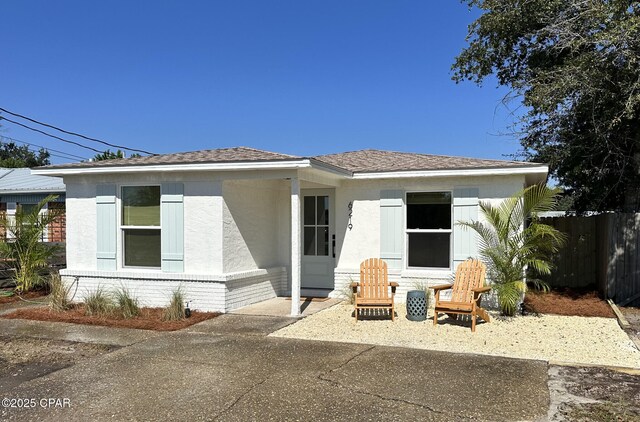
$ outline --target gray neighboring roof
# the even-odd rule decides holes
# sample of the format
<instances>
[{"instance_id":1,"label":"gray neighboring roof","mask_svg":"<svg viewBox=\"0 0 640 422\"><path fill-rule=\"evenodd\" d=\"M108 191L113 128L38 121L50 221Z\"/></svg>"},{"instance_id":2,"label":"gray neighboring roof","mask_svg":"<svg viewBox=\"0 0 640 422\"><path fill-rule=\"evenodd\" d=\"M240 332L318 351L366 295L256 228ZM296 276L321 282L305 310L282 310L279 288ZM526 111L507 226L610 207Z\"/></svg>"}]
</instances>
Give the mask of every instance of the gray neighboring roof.
<instances>
[{"instance_id":1,"label":"gray neighboring roof","mask_svg":"<svg viewBox=\"0 0 640 422\"><path fill-rule=\"evenodd\" d=\"M30 168L0 168L0 193L22 193L31 192L35 193L46 192L65 192L65 186L62 178L56 177L36 175L32 175Z\"/></svg>"},{"instance_id":2,"label":"gray neighboring roof","mask_svg":"<svg viewBox=\"0 0 640 422\"><path fill-rule=\"evenodd\" d=\"M538 163L458 157L378 150L371 149L309 157L303 157L277 153L245 147L216 149L158 155L135 158L117 159L92 162L84 162L46 166L39 169L60 169L139 166L208 163L232 163L290 161L308 159L354 173L432 170L478 169L531 167L540 166Z\"/></svg>"},{"instance_id":3,"label":"gray neighboring roof","mask_svg":"<svg viewBox=\"0 0 640 422\"><path fill-rule=\"evenodd\" d=\"M348 170L355 173L366 172L383 172L429 170L444 170L490 168L512 168L534 166L540 166L538 163L460 157L401 152L369 149L335 154L322 155L314 157L316 160Z\"/></svg>"},{"instance_id":4,"label":"gray neighboring roof","mask_svg":"<svg viewBox=\"0 0 640 422\"><path fill-rule=\"evenodd\" d=\"M115 167L128 166L155 165L206 163L241 162L276 161L296 160L302 158L296 156L271 152L247 147L235 147L233 148L227 148L155 155L135 158L115 159L99 161L91 161L47 166L40 168L44 169L75 168Z\"/></svg>"}]
</instances>

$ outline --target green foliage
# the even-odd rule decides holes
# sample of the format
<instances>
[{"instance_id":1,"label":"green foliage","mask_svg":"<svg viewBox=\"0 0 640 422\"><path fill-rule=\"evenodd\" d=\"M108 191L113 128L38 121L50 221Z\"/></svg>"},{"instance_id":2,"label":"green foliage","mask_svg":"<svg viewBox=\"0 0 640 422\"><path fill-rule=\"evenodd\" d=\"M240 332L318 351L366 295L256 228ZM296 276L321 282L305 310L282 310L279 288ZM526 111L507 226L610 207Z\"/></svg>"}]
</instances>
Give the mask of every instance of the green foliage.
<instances>
[{"instance_id":1,"label":"green foliage","mask_svg":"<svg viewBox=\"0 0 640 422\"><path fill-rule=\"evenodd\" d=\"M49 287L50 293L48 299L50 309L56 312L61 312L70 308L71 302L69 296L71 286L67 286L62 280L58 273L54 274L51 274L49 281Z\"/></svg>"},{"instance_id":2,"label":"green foliage","mask_svg":"<svg viewBox=\"0 0 640 422\"><path fill-rule=\"evenodd\" d=\"M115 304L112 296L107 293L99 286L96 290L90 293L85 299L85 315L92 316L108 316L112 314L115 307Z\"/></svg>"},{"instance_id":3,"label":"green foliage","mask_svg":"<svg viewBox=\"0 0 640 422\"><path fill-rule=\"evenodd\" d=\"M38 167L50 164L50 154L46 149L40 148L37 153L30 151L27 145L23 146L19 146L13 142L0 142L0 167L11 168Z\"/></svg>"},{"instance_id":4,"label":"green foliage","mask_svg":"<svg viewBox=\"0 0 640 422\"><path fill-rule=\"evenodd\" d=\"M172 292L171 296L170 303L165 309L163 315L163 321L176 321L181 320L185 318L185 298L182 290L179 288Z\"/></svg>"},{"instance_id":5,"label":"green foliage","mask_svg":"<svg viewBox=\"0 0 640 422\"><path fill-rule=\"evenodd\" d=\"M97 154L93 157L93 161L99 161L115 159L120 159L127 158L125 154L122 150L118 149L118 150L114 152L108 149L102 153ZM136 158L141 157L141 154L134 153L128 158Z\"/></svg>"},{"instance_id":6,"label":"green foliage","mask_svg":"<svg viewBox=\"0 0 640 422\"><path fill-rule=\"evenodd\" d=\"M134 298L130 293L125 287L121 287L120 289L116 290L113 296L115 300L116 306L119 312L125 319L129 319L140 315L140 310L137 298Z\"/></svg>"},{"instance_id":7,"label":"green foliage","mask_svg":"<svg viewBox=\"0 0 640 422\"><path fill-rule=\"evenodd\" d=\"M41 209L48 203L55 200L57 196L49 195L34 207L28 210L18 209L13 219L5 218L0 220L0 224L4 229L9 240L0 243L0 256L11 261L15 262L16 269L14 280L17 292L26 292L45 283L42 273L58 250L57 246L51 245L41 242L44 232L50 224L60 216L61 210L50 210L46 213L40 214Z\"/></svg>"},{"instance_id":8,"label":"green foliage","mask_svg":"<svg viewBox=\"0 0 640 422\"><path fill-rule=\"evenodd\" d=\"M545 282L537 278L538 275L549 275L552 270L552 256L565 242L566 236L554 228L539 221L538 213L555 210L559 193L559 189L551 189L542 183L524 189L496 206L486 202L480 202L480 210L486 222L475 221L471 222L459 222L455 224L475 230L479 238L479 254L487 266L487 275L492 284L492 289L496 292L502 312L506 315L515 316L516 308L527 289L527 282L532 283L536 288L545 290L549 289ZM529 272L525 279L525 268Z\"/></svg>"},{"instance_id":9,"label":"green foliage","mask_svg":"<svg viewBox=\"0 0 640 422\"><path fill-rule=\"evenodd\" d=\"M467 0L468 7L479 9L481 16L469 26L468 44L456 59L453 68L455 82L469 80L481 85L490 75L495 75L499 84L511 89L504 101L516 99L525 106L516 112L519 116L512 130L520 137L524 158L549 163L551 172L573 197L575 209L580 212L590 210L615 210L638 211L640 205L640 3L622 0L600 1L538 0Z\"/></svg>"}]
</instances>

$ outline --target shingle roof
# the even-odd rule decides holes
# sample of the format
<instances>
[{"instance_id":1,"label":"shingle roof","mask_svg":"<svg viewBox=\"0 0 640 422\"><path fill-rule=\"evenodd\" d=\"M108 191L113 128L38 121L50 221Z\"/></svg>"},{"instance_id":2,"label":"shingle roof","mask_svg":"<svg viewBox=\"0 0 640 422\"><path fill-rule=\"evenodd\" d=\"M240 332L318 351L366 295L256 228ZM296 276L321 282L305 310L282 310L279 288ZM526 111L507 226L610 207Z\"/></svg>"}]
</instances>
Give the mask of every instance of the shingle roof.
<instances>
[{"instance_id":1,"label":"shingle roof","mask_svg":"<svg viewBox=\"0 0 640 422\"><path fill-rule=\"evenodd\" d=\"M115 159L99 161L91 161L47 166L42 168L55 168L112 167L142 165L156 165L179 164L236 162L274 161L300 159L302 157L272 152L246 147L235 147L233 148L227 148L176 153L155 155L133 158Z\"/></svg>"},{"instance_id":2,"label":"shingle roof","mask_svg":"<svg viewBox=\"0 0 640 422\"><path fill-rule=\"evenodd\" d=\"M253 162L298 160L308 158L355 173L362 172L379 172L432 170L487 168L508 168L532 166L540 165L535 163L501 160L482 159L424 154L378 150L371 149L309 157L303 157L266 151L245 147L216 149L158 155L135 158L117 159L92 162L85 162L48 166L44 169L88 168L99 167L118 167L152 165L161 165L205 163Z\"/></svg>"},{"instance_id":3,"label":"shingle roof","mask_svg":"<svg viewBox=\"0 0 640 422\"><path fill-rule=\"evenodd\" d=\"M32 175L29 168L0 168L0 193L23 192L65 192L65 187L62 178L56 177L36 175Z\"/></svg>"},{"instance_id":4,"label":"shingle roof","mask_svg":"<svg viewBox=\"0 0 640 422\"><path fill-rule=\"evenodd\" d=\"M349 152L316 156L315 159L353 172L381 172L427 170L465 169L478 168L500 168L534 166L540 165L538 163L458 157L400 152L369 149Z\"/></svg>"}]
</instances>

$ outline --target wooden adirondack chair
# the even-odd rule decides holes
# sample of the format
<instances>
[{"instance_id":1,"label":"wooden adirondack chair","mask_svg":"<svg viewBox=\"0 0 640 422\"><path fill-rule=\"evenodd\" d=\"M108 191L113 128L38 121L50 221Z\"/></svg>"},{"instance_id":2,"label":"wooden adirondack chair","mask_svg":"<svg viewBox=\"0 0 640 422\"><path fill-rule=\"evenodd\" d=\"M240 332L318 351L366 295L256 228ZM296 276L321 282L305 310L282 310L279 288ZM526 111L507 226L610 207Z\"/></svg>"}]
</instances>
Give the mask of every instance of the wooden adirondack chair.
<instances>
[{"instance_id":1,"label":"wooden adirondack chair","mask_svg":"<svg viewBox=\"0 0 640 422\"><path fill-rule=\"evenodd\" d=\"M476 318L479 317L487 322L491 322L487 311L480 307L480 300L482 294L491 290L489 286L484 286L486 267L480 260L470 259L458 265L456 273L455 280L453 284L440 285L432 287L435 294L434 326L438 324L438 313L444 313L458 315L471 315L472 323L471 330L475 333L476 325ZM452 296L450 301L444 301L440 299L440 291L449 289L452 289Z\"/></svg>"},{"instance_id":2,"label":"wooden adirondack chair","mask_svg":"<svg viewBox=\"0 0 640 422\"><path fill-rule=\"evenodd\" d=\"M354 282L350 284L355 298L355 317L357 322L359 309L390 309L392 322L395 316L394 303L394 296L398 283L394 282L388 282L388 278L387 263L381 259L375 258L371 258L362 262L360 266L360 282ZM391 288L391 294L389 294L389 288Z\"/></svg>"}]
</instances>

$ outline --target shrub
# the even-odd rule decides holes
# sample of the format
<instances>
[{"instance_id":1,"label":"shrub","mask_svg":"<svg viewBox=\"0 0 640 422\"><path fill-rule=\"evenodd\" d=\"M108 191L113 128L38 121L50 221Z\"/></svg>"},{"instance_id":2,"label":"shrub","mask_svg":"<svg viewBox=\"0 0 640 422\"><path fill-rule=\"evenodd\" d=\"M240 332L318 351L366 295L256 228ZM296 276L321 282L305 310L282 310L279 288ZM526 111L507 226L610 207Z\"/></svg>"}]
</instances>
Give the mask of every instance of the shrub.
<instances>
[{"instance_id":1,"label":"shrub","mask_svg":"<svg viewBox=\"0 0 640 422\"><path fill-rule=\"evenodd\" d=\"M58 273L54 274L51 274L49 281L48 280L50 293L48 300L50 309L57 312L61 312L70 308L71 302L69 296L71 286L67 286L62 280Z\"/></svg>"},{"instance_id":2,"label":"shrub","mask_svg":"<svg viewBox=\"0 0 640 422\"><path fill-rule=\"evenodd\" d=\"M49 265L50 261L57 252L58 248L42 242L43 233L52 222L59 218L60 210L50 210L46 213L39 213L47 203L55 200L57 196L49 195L31 209L26 210L19 206L14 219L0 218L0 226L10 240L0 242L0 257L15 263L15 274L13 278L17 292L26 292L47 284L46 279L41 272Z\"/></svg>"},{"instance_id":3,"label":"shrub","mask_svg":"<svg viewBox=\"0 0 640 422\"><path fill-rule=\"evenodd\" d=\"M340 291L340 298L345 301L348 301L352 306L355 302L355 296L352 289L351 284L353 281L351 277L350 277L348 283L344 285L342 289Z\"/></svg>"},{"instance_id":4,"label":"shrub","mask_svg":"<svg viewBox=\"0 0 640 422\"><path fill-rule=\"evenodd\" d=\"M165 308L162 319L165 321L176 321L181 320L185 318L185 298L182 291L179 287L178 289L174 290L171 295L170 304Z\"/></svg>"},{"instance_id":5,"label":"shrub","mask_svg":"<svg viewBox=\"0 0 640 422\"><path fill-rule=\"evenodd\" d=\"M119 312L123 318L128 319L135 317L140 315L140 310L137 298L132 297L128 290L124 287L120 287L114 294L115 303L117 307Z\"/></svg>"},{"instance_id":6,"label":"shrub","mask_svg":"<svg viewBox=\"0 0 640 422\"><path fill-rule=\"evenodd\" d=\"M113 298L107 293L105 293L101 286L96 289L96 290L88 295L85 300L85 314L91 316L93 315L98 316L105 316L109 315L113 312L114 306Z\"/></svg>"},{"instance_id":7,"label":"shrub","mask_svg":"<svg viewBox=\"0 0 640 422\"><path fill-rule=\"evenodd\" d=\"M543 184L537 184L524 189L496 205L489 202L480 202L479 207L485 221L459 222L455 223L473 230L479 235L479 255L487 266L487 276L496 295L503 315L514 316L518 306L527 290L527 281L538 289L547 290L549 285L537 277L549 275L553 269L552 256L565 244L566 236L553 227L540 222L539 213L547 211L552 211L556 209L560 189L552 189Z\"/></svg>"}]
</instances>

